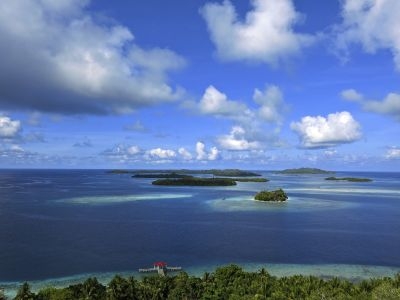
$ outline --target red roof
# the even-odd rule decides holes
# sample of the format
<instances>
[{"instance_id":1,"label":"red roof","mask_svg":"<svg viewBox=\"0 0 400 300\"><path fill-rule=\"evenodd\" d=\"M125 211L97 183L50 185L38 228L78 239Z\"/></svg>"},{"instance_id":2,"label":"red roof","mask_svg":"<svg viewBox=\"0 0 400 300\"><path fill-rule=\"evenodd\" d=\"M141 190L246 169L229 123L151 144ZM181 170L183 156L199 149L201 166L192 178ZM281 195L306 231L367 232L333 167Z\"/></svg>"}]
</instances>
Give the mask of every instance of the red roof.
<instances>
[{"instance_id":1,"label":"red roof","mask_svg":"<svg viewBox=\"0 0 400 300\"><path fill-rule=\"evenodd\" d=\"M168 266L167 265L167 263L165 262L156 262L152 264L155 266L162 267Z\"/></svg>"}]
</instances>

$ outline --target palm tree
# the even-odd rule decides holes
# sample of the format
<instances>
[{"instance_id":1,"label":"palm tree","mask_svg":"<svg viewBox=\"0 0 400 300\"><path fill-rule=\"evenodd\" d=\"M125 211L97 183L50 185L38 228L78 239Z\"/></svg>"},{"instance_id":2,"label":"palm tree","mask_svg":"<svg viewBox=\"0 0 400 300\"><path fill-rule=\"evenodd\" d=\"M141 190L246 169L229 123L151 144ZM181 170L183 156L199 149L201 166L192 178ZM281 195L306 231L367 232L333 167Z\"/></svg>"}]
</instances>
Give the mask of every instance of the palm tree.
<instances>
[{"instance_id":1,"label":"palm tree","mask_svg":"<svg viewBox=\"0 0 400 300\"><path fill-rule=\"evenodd\" d=\"M15 298L13 299L16 300L34 300L35 298L35 294L31 292L29 284L26 281L19 289Z\"/></svg>"}]
</instances>

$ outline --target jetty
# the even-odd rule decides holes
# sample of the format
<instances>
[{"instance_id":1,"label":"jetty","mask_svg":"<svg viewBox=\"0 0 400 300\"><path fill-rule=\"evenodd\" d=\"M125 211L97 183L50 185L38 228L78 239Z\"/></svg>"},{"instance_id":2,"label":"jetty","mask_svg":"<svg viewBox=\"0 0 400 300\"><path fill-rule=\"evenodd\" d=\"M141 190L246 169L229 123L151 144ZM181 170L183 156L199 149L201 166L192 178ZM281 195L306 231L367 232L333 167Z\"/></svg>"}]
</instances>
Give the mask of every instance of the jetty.
<instances>
[{"instance_id":1,"label":"jetty","mask_svg":"<svg viewBox=\"0 0 400 300\"><path fill-rule=\"evenodd\" d=\"M157 273L161 276L166 276L167 272L174 272L181 271L182 269L182 267L169 267L166 262L154 262L152 268L145 268L139 269L139 272L142 273Z\"/></svg>"}]
</instances>

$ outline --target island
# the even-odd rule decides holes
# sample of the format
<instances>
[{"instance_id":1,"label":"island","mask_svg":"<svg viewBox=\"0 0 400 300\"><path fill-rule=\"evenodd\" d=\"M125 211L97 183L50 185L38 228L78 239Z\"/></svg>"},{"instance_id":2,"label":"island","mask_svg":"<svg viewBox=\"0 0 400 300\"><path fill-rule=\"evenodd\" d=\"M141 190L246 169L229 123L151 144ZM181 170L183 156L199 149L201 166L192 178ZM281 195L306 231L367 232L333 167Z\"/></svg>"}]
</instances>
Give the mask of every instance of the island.
<instances>
[{"instance_id":1,"label":"island","mask_svg":"<svg viewBox=\"0 0 400 300\"><path fill-rule=\"evenodd\" d=\"M334 173L336 172L328 171L316 168L295 168L293 169L286 169L281 171L277 171L276 173L285 174L329 174Z\"/></svg>"},{"instance_id":2,"label":"island","mask_svg":"<svg viewBox=\"0 0 400 300\"><path fill-rule=\"evenodd\" d=\"M283 202L287 200L288 198L287 194L281 189L280 189L273 191L269 191L265 190L260 192L255 195L254 199L258 201L273 202Z\"/></svg>"},{"instance_id":3,"label":"island","mask_svg":"<svg viewBox=\"0 0 400 300\"><path fill-rule=\"evenodd\" d=\"M170 179L159 179L152 182L153 185L176 186L232 186L237 185L236 181L232 179L226 178L206 178L192 177L188 177L190 178Z\"/></svg>"},{"instance_id":4,"label":"island","mask_svg":"<svg viewBox=\"0 0 400 300\"><path fill-rule=\"evenodd\" d=\"M373 180L368 178L364 178L346 177L339 178L335 177L328 177L324 179L326 180L335 181L340 181L357 182L370 182Z\"/></svg>"},{"instance_id":5,"label":"island","mask_svg":"<svg viewBox=\"0 0 400 300\"><path fill-rule=\"evenodd\" d=\"M183 174L179 174L174 172L172 173L154 173L156 174L151 173L145 174L141 173L133 175L132 174L132 178L149 178L153 179L162 178L191 178L194 176Z\"/></svg>"}]
</instances>

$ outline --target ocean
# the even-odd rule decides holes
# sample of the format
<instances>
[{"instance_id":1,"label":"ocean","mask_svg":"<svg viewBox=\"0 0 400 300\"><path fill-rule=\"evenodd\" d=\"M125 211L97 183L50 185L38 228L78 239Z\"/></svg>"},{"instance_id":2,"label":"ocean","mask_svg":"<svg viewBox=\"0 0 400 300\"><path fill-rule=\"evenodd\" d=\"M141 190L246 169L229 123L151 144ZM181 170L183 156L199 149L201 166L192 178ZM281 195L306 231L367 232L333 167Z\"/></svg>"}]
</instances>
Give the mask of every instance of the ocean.
<instances>
[{"instance_id":1,"label":"ocean","mask_svg":"<svg viewBox=\"0 0 400 300\"><path fill-rule=\"evenodd\" d=\"M340 276L352 279L359 279L377 276L391 276L400 271L400 173L354 172L336 172L336 177L371 177L372 182L335 182L323 180L327 175L285 175L264 171L259 172L271 181L264 183L250 183L238 182L237 186L225 187L187 187L153 186L150 179L137 179L128 174L110 174L103 170L0 170L0 286L10 291L24 281L30 281L35 288L48 284L63 285L81 280L87 276L97 276L106 283L115 273L137 275L138 268L149 267L156 261L165 261L172 266L180 266L192 274L200 274L221 265L236 263L247 269L267 268L272 274L284 276L298 273L325 276ZM283 188L289 196L287 203L261 203L251 200L259 190Z\"/></svg>"}]
</instances>

